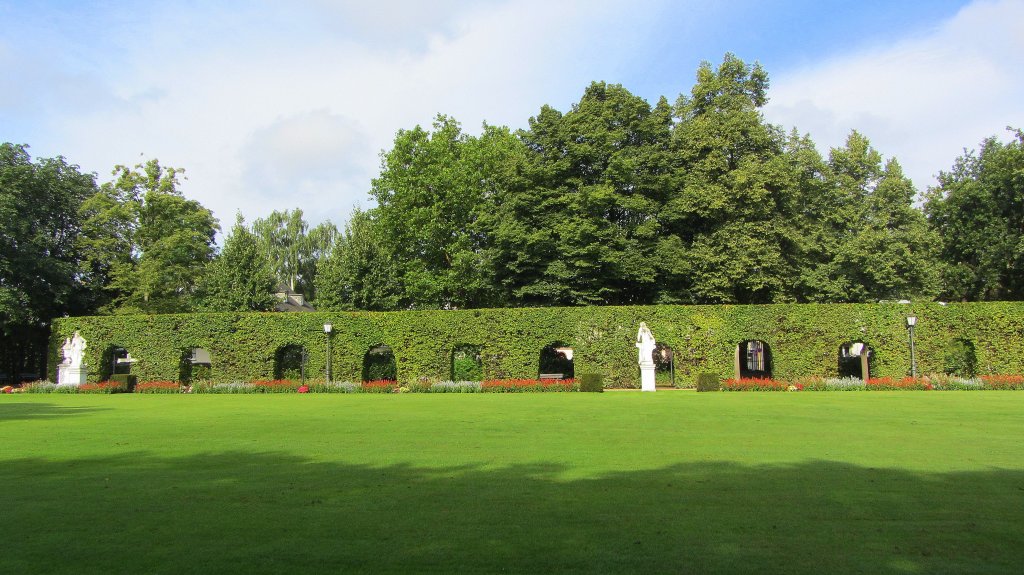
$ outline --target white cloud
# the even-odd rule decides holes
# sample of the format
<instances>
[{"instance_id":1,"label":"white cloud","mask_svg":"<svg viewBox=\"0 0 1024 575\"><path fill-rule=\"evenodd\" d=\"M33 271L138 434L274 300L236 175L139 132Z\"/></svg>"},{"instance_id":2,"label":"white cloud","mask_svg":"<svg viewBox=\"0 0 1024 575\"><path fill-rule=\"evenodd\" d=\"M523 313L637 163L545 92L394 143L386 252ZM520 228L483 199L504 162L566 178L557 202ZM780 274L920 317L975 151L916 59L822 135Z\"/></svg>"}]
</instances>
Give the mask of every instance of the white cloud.
<instances>
[{"instance_id":1,"label":"white cloud","mask_svg":"<svg viewBox=\"0 0 1024 575\"><path fill-rule=\"evenodd\" d=\"M149 3L128 11L105 4L84 3L52 25L49 11L0 28L0 122L9 131L0 137L32 144L34 156L63 155L105 179L113 166L152 157L188 171L183 191L210 208L228 226L239 209L250 221L275 209L301 207L314 223L327 218L340 223L357 203L367 204L370 181L379 168L378 152L390 146L396 130L429 124L437 112L453 115L474 133L483 121L520 127L546 103L565 110L592 80L622 82L631 90L650 77L675 75L683 83L667 95L688 91L693 69L660 59L657 35L669 28L680 39L722 15L664 0L563 0L445 0L435 3L304 0L294 3L242 2L223 4ZM950 164L961 149L1012 124L1024 126L1018 99L1022 91L1024 3L977 3L938 28L890 46L880 46L795 71L774 70L768 119L812 133L822 147L840 145L851 128L864 131L884 154L898 156L917 183ZM644 71L637 72L637 53L653 54Z\"/></svg>"},{"instance_id":2,"label":"white cloud","mask_svg":"<svg viewBox=\"0 0 1024 575\"><path fill-rule=\"evenodd\" d=\"M238 209L251 221L274 210L300 206L311 220L343 221L355 204L367 204L370 181L379 168L378 153L389 146L397 129L429 124L437 112L453 115L474 133L483 121L520 126L544 104L568 105L550 98L566 94L577 97L596 72L591 64L595 48L622 38L601 31L628 25L637 7L613 2L518 0L485 3L445 2L440 5L394 2L372 10L359 3L309 0L304 5L212 8L201 14L154 6L152 14L108 31L118 56L98 62L101 54L91 54L92 95L80 101L72 90L50 105L46 114L59 138L58 152L105 177L113 165L156 156L163 163L187 169L183 191L212 209L221 221L229 223ZM73 113L65 113L63 103L86 102ZM408 43L386 41L391 36L414 37ZM605 58L602 64L613 68L616 58ZM88 52L92 37L78 46Z\"/></svg>"},{"instance_id":3,"label":"white cloud","mask_svg":"<svg viewBox=\"0 0 1024 575\"><path fill-rule=\"evenodd\" d=\"M948 170L964 148L974 148L983 138L993 135L1004 138L1006 125L1024 126L1024 108L1021 104L1024 82L1024 1L1008 0L997 2L975 2L935 29L888 46L877 46L790 72L774 75L765 114L769 121L810 133L823 151L842 145L853 128L866 135L877 149L888 157L895 156L920 190L935 183L933 176L941 170Z\"/></svg>"}]
</instances>

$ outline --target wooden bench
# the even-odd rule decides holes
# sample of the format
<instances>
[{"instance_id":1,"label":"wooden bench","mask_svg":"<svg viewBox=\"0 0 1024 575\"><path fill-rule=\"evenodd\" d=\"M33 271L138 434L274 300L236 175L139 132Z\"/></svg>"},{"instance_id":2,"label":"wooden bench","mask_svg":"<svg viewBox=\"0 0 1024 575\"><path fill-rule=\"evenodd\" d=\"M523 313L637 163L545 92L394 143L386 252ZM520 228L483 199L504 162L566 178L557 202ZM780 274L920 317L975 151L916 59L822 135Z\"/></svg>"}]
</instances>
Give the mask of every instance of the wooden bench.
<instances>
[{"instance_id":1,"label":"wooden bench","mask_svg":"<svg viewBox=\"0 0 1024 575\"><path fill-rule=\"evenodd\" d=\"M560 373L542 373L538 375L540 380L560 380L564 378L564 374Z\"/></svg>"}]
</instances>

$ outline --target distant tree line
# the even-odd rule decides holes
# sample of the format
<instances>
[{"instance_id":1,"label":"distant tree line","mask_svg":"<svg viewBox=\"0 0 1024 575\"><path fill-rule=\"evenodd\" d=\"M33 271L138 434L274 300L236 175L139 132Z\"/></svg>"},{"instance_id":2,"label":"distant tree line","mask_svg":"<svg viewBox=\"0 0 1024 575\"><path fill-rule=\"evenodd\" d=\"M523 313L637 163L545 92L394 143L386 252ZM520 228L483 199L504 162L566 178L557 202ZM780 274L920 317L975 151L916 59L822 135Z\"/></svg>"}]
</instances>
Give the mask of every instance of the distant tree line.
<instances>
[{"instance_id":1,"label":"distant tree line","mask_svg":"<svg viewBox=\"0 0 1024 575\"><path fill-rule=\"evenodd\" d=\"M133 167L116 166L113 180L101 185L62 158L32 160L25 145L0 144L0 373L41 373L49 321L54 317L85 314L268 310L278 285L302 293L324 310L450 309L482 307L680 303L865 302L889 299L1024 300L1024 132L1014 129L1009 144L990 138L939 175L939 185L919 195L894 158L885 160L858 131L823 157L808 136L766 123L760 110L767 101L768 74L728 53L718 67L702 63L690 94L651 104L618 85L593 82L567 113L545 105L523 130L486 125L478 136L465 134L456 119L438 115L431 129L400 130L370 188L376 207L352 212L342 231L328 222L311 228L299 209L273 213L247 226L239 215L219 251L214 241L220 225L209 210L179 192L181 170L150 161Z\"/></svg>"},{"instance_id":2,"label":"distant tree line","mask_svg":"<svg viewBox=\"0 0 1024 575\"><path fill-rule=\"evenodd\" d=\"M1009 145L991 138L939 176L939 185L920 197L895 159L885 160L858 131L823 158L809 137L766 123L759 109L767 102L768 78L764 70L728 54L717 68L701 64L695 87L672 105L663 97L653 106L620 86L594 82L568 113L546 106L520 131L485 125L480 136L466 135L452 117L438 116L431 131L420 127L399 131L370 190L377 207L354 213L316 275L317 301L324 309L388 309L675 303L866 302L890 299L1001 300L1024 297L1024 135L1017 129Z\"/></svg>"}]
</instances>

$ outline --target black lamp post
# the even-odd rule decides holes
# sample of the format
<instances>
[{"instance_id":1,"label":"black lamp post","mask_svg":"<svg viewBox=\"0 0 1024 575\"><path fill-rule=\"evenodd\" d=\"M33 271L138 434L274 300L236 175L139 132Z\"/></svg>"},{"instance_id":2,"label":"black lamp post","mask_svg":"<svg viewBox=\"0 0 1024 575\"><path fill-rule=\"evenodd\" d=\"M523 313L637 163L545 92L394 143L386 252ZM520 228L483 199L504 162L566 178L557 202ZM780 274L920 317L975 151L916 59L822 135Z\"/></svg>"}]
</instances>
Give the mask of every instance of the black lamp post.
<instances>
[{"instance_id":1,"label":"black lamp post","mask_svg":"<svg viewBox=\"0 0 1024 575\"><path fill-rule=\"evenodd\" d=\"M915 351L914 330L917 320L916 316L908 316L906 319L906 323L909 334L910 349L911 357L911 376L916 378L916 356Z\"/></svg>"}]
</instances>

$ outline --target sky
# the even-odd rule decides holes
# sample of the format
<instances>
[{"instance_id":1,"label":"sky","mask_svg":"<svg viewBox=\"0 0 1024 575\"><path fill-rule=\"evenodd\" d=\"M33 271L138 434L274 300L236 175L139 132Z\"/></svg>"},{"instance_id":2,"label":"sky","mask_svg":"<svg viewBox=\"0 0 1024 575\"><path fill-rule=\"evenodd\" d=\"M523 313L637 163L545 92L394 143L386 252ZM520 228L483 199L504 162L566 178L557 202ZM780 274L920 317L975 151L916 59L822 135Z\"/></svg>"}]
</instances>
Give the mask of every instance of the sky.
<instances>
[{"instance_id":1,"label":"sky","mask_svg":"<svg viewBox=\"0 0 1024 575\"><path fill-rule=\"evenodd\" d=\"M762 111L769 122L810 135L824 155L856 128L886 157L896 157L920 191L935 184L934 176L988 136L1008 140L1007 126L1024 127L1024 0L831 1L551 0L411 0L173 1L0 1L0 140L29 145L33 157L61 156L107 182L115 164L133 165L152 158L186 171L181 191L211 209L227 229L238 211L249 221L275 210L301 208L311 223L329 220L341 225L355 206L370 207L369 187L397 130L429 125L439 112L457 118L468 133L478 133L483 122L523 129L544 104L567 111L593 80L617 83L652 103L690 91L700 62L719 63L726 52L763 65L770 77L769 103Z\"/></svg>"}]
</instances>

